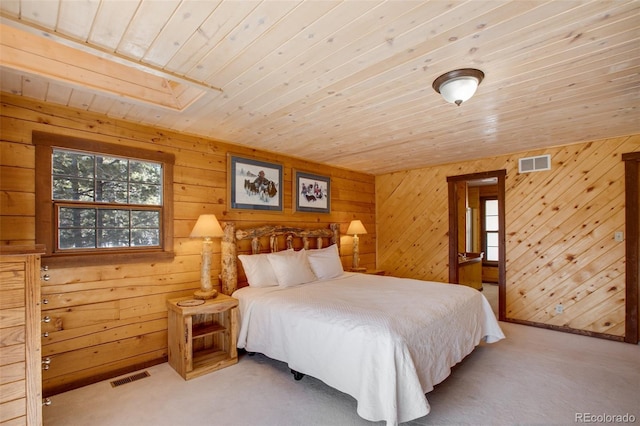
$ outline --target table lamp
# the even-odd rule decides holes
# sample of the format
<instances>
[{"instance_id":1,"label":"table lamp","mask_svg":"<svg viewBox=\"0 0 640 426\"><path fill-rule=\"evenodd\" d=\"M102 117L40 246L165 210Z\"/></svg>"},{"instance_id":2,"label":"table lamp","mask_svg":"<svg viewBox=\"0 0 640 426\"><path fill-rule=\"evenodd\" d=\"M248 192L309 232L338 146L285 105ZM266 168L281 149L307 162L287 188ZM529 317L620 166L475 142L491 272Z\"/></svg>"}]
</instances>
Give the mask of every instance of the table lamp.
<instances>
[{"instance_id":1,"label":"table lamp","mask_svg":"<svg viewBox=\"0 0 640 426\"><path fill-rule=\"evenodd\" d=\"M201 288L194 293L194 298L206 300L217 296L217 290L213 289L211 281L211 276L212 238L220 238L225 234L214 214L204 214L200 215L190 235L191 238L203 238L201 274Z\"/></svg>"},{"instance_id":2,"label":"table lamp","mask_svg":"<svg viewBox=\"0 0 640 426\"><path fill-rule=\"evenodd\" d=\"M353 235L353 252L352 271L363 271L367 268L359 268L359 239L358 234L368 234L365 228L360 220L351 221L347 231L347 235Z\"/></svg>"}]
</instances>

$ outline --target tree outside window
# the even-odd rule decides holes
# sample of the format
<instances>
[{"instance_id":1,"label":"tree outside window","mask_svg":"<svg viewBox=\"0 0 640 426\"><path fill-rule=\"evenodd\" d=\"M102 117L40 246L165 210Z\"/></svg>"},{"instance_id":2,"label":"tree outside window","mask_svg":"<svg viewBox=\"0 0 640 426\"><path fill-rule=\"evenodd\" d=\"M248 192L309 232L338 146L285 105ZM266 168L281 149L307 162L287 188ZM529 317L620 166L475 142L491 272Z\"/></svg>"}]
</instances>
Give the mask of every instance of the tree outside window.
<instances>
[{"instance_id":1,"label":"tree outside window","mask_svg":"<svg viewBox=\"0 0 640 426\"><path fill-rule=\"evenodd\" d=\"M161 230L162 182L163 167L161 163L152 162L81 152L76 152L54 148L52 156L52 200L56 206L58 234L58 250L97 248L134 247L159 247ZM77 203L66 206L65 202Z\"/></svg>"}]
</instances>

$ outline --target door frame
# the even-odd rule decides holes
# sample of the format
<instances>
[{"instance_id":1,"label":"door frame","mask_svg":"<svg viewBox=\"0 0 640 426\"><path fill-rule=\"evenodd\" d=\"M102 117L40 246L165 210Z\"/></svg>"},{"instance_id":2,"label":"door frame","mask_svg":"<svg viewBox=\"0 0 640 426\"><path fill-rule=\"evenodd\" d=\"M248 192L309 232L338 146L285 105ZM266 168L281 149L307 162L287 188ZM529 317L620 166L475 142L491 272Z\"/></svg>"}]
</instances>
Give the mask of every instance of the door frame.
<instances>
[{"instance_id":1,"label":"door frame","mask_svg":"<svg viewBox=\"0 0 640 426\"><path fill-rule=\"evenodd\" d=\"M639 291L638 293L640 265L640 152L622 153L622 159L625 163L625 226L626 230L625 247L625 288L626 292L625 332L624 342L637 344L639 340L639 332L638 328L639 318Z\"/></svg>"},{"instance_id":2,"label":"door frame","mask_svg":"<svg viewBox=\"0 0 640 426\"><path fill-rule=\"evenodd\" d=\"M506 319L506 255L505 204L505 189L506 169L498 170L453 176L447 176L448 188L449 218L449 282L458 284L458 263L459 259L458 255L459 251L458 244L458 222L457 183L463 181L467 181L492 178L497 178L498 197L499 229L498 235L499 241L498 284L499 293L498 306L498 320L503 321Z\"/></svg>"}]
</instances>

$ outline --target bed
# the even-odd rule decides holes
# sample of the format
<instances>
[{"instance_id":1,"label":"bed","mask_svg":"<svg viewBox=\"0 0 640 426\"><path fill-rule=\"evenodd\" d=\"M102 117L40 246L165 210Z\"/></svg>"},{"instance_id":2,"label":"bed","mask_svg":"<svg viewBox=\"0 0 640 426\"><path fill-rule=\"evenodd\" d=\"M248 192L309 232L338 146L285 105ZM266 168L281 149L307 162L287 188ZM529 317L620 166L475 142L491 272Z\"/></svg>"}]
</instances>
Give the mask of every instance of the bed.
<instances>
[{"instance_id":1,"label":"bed","mask_svg":"<svg viewBox=\"0 0 640 426\"><path fill-rule=\"evenodd\" d=\"M450 374L451 368L471 352L482 340L492 343L505 338L487 300L481 293L465 286L343 271L339 256L339 226L332 224L330 229L305 230L294 228L271 226L236 231L234 223L227 223L222 245L222 291L239 299L240 325L237 346L249 352L257 352L288 364L297 380L307 374L356 399L358 416L371 421L386 421L389 426L421 417L429 413L430 407L425 395Z\"/></svg>"}]
</instances>

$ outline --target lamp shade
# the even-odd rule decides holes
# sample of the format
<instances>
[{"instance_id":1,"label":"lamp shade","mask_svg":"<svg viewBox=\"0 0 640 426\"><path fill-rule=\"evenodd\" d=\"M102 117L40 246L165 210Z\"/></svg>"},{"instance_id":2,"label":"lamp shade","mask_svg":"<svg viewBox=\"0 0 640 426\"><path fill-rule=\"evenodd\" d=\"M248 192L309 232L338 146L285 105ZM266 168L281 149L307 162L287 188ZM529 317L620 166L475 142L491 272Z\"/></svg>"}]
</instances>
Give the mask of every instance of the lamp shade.
<instances>
[{"instance_id":1,"label":"lamp shade","mask_svg":"<svg viewBox=\"0 0 640 426\"><path fill-rule=\"evenodd\" d=\"M367 234L367 232L365 228L360 220L355 220L351 221L347 231L348 236L349 235L358 235Z\"/></svg>"},{"instance_id":2,"label":"lamp shade","mask_svg":"<svg viewBox=\"0 0 640 426\"><path fill-rule=\"evenodd\" d=\"M218 238L223 237L224 233L219 223L214 214L204 214L200 215L190 235L191 238Z\"/></svg>"},{"instance_id":3,"label":"lamp shade","mask_svg":"<svg viewBox=\"0 0 640 426\"><path fill-rule=\"evenodd\" d=\"M434 90L441 94L447 102L459 105L472 97L475 93L479 84L484 79L484 72L474 69L459 69L443 74L434 81L433 86Z\"/></svg>"}]
</instances>

